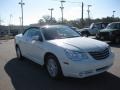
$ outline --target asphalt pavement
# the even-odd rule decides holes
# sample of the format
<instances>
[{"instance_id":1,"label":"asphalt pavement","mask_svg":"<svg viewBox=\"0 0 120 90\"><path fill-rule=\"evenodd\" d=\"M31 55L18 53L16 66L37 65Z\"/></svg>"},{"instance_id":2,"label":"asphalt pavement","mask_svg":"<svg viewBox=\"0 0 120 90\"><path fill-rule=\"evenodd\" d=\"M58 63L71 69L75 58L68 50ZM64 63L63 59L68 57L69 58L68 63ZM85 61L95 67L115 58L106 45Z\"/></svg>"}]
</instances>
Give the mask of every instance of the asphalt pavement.
<instances>
[{"instance_id":1,"label":"asphalt pavement","mask_svg":"<svg viewBox=\"0 0 120 90\"><path fill-rule=\"evenodd\" d=\"M61 80L53 80L50 78L49 77L45 69L39 65L25 58L22 60L21 61L16 58L16 55L14 45L14 40L4 40L0 41L0 90L120 90L120 45L117 45L109 43L113 52L115 53L115 58L114 65L106 72L102 74L86 78L82 79L77 78L73 78L65 77Z\"/></svg>"}]
</instances>

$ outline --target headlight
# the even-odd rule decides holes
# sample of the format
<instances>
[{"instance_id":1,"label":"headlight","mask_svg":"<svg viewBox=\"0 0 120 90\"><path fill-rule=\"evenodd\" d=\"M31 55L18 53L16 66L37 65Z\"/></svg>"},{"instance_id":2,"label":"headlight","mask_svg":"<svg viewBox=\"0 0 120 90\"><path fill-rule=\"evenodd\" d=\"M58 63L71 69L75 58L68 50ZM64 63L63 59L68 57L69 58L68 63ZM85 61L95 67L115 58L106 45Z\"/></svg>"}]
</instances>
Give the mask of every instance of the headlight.
<instances>
[{"instance_id":1,"label":"headlight","mask_svg":"<svg viewBox=\"0 0 120 90\"><path fill-rule=\"evenodd\" d=\"M69 50L65 50L65 54L67 57L68 58L74 61L81 61L83 59L88 59L88 57L86 53L84 53L76 51Z\"/></svg>"}]
</instances>

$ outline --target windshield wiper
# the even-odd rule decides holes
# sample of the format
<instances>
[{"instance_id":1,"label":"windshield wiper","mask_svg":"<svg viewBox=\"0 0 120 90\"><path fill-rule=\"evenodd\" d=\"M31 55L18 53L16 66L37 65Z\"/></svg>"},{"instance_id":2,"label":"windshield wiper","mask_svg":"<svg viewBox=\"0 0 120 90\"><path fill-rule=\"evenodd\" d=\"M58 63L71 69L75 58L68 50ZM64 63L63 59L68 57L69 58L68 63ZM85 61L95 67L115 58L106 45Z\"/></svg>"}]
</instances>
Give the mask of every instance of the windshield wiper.
<instances>
[{"instance_id":1,"label":"windshield wiper","mask_svg":"<svg viewBox=\"0 0 120 90\"><path fill-rule=\"evenodd\" d=\"M68 37L65 38L70 38L79 37L81 36L72 36Z\"/></svg>"}]
</instances>

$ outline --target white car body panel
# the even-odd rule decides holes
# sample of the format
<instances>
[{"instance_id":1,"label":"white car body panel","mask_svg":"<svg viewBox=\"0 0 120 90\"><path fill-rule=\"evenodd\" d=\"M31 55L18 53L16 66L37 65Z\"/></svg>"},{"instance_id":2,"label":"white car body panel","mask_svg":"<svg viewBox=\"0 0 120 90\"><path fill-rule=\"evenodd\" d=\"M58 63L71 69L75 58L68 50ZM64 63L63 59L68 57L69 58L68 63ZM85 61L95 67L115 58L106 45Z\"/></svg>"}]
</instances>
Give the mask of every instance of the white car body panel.
<instances>
[{"instance_id":1,"label":"white car body panel","mask_svg":"<svg viewBox=\"0 0 120 90\"><path fill-rule=\"evenodd\" d=\"M111 51L109 57L105 58L107 59L99 60L95 60L92 56L88 54L88 52L94 51L98 51L107 47L108 47L108 44L105 43L100 41L84 37L79 37L63 39L58 39L45 41L45 39L43 42L32 40L27 40L27 44L26 42L26 38L21 34L20 34L15 37L16 44L19 45L21 51L23 56L24 56L37 63L41 65L44 65L44 58L45 54L49 52L55 55L58 59L61 66L62 71L64 75L64 76L75 77L81 78L93 75L104 72L105 71L113 64L113 59L114 55ZM75 61L73 61L67 58L64 51L65 49L74 50L79 50L81 52L87 53L88 56L89 58L85 60ZM103 68L101 67L105 67L108 66L105 70L97 72L96 69ZM85 71L90 71L91 69L92 73L89 72L88 74L82 73ZM69 63L67 64L63 63L65 62ZM80 74L81 73L83 74Z\"/></svg>"}]
</instances>

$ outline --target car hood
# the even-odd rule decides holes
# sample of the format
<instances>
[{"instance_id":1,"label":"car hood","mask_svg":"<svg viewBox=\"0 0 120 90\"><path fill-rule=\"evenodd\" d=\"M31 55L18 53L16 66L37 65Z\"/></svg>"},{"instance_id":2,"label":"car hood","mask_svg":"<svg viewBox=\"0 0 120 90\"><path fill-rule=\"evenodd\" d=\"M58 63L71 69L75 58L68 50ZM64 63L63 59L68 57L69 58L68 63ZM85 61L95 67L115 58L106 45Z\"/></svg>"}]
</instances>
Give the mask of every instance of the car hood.
<instances>
[{"instance_id":1,"label":"car hood","mask_svg":"<svg viewBox=\"0 0 120 90\"><path fill-rule=\"evenodd\" d=\"M99 31L102 32L109 32L114 31L119 29L103 29Z\"/></svg>"},{"instance_id":2,"label":"car hood","mask_svg":"<svg viewBox=\"0 0 120 90\"><path fill-rule=\"evenodd\" d=\"M80 29L81 33L83 31L87 31L91 28L84 28Z\"/></svg>"},{"instance_id":3,"label":"car hood","mask_svg":"<svg viewBox=\"0 0 120 90\"><path fill-rule=\"evenodd\" d=\"M89 38L85 37L75 37L77 38L72 38L62 39L50 40L49 43L53 44L66 49L75 50L79 50L81 52L86 52L99 51L104 49L109 46L107 45L109 44L104 43L104 42Z\"/></svg>"}]
</instances>

